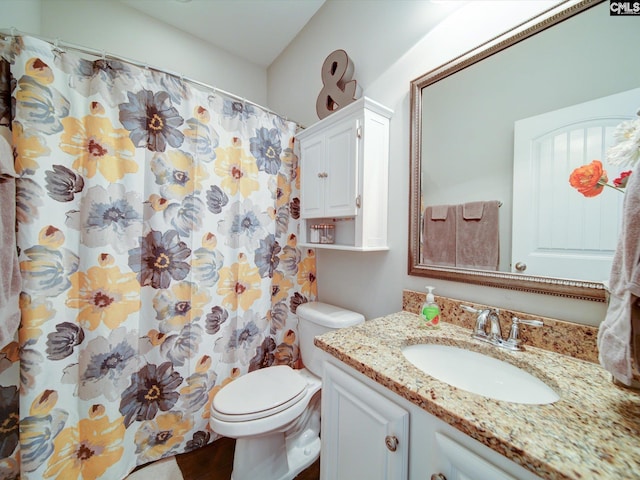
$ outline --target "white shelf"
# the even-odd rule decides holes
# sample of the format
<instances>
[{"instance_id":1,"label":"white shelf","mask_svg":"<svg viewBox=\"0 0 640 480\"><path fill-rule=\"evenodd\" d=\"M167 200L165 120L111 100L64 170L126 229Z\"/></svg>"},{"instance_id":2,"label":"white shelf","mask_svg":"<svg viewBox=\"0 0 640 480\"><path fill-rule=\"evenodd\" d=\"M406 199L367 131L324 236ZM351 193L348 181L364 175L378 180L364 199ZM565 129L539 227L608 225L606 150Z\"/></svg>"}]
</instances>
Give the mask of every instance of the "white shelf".
<instances>
[{"instance_id":1,"label":"white shelf","mask_svg":"<svg viewBox=\"0 0 640 480\"><path fill-rule=\"evenodd\" d=\"M371 247L356 247L352 245L336 244L307 243L300 243L299 246L307 248L320 249L338 250L357 251L389 251L389 246Z\"/></svg>"}]
</instances>

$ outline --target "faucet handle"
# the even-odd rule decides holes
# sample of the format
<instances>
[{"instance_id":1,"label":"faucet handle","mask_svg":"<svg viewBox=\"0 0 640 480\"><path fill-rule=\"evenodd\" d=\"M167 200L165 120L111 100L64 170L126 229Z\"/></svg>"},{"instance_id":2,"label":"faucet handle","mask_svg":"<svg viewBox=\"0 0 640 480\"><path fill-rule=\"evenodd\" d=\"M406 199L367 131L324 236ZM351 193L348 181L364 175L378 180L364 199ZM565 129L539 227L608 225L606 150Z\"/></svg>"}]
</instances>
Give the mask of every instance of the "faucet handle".
<instances>
[{"instance_id":1,"label":"faucet handle","mask_svg":"<svg viewBox=\"0 0 640 480\"><path fill-rule=\"evenodd\" d=\"M474 314L478 314L482 312L482 310L481 309L477 309L473 307L466 305L460 305L460 308L466 311Z\"/></svg>"},{"instance_id":2,"label":"faucet handle","mask_svg":"<svg viewBox=\"0 0 640 480\"><path fill-rule=\"evenodd\" d=\"M491 308L480 309L476 308L466 305L460 305L460 308L468 312L472 313L476 315L482 315L486 316L487 315L491 312ZM494 309L495 313L499 313L499 309Z\"/></svg>"},{"instance_id":3,"label":"faucet handle","mask_svg":"<svg viewBox=\"0 0 640 480\"><path fill-rule=\"evenodd\" d=\"M518 324L522 324L539 327L543 326L544 324L542 320L535 320L521 319L517 317L512 317L513 322L515 322Z\"/></svg>"},{"instance_id":4,"label":"faucet handle","mask_svg":"<svg viewBox=\"0 0 640 480\"><path fill-rule=\"evenodd\" d=\"M521 345L521 340L519 336L519 325L523 324L531 326L540 327L544 325L543 321L539 320L533 320L521 319L515 316L512 319L512 324L510 332L508 339L504 342L504 346L509 349L514 350L522 350L523 348Z\"/></svg>"}]
</instances>

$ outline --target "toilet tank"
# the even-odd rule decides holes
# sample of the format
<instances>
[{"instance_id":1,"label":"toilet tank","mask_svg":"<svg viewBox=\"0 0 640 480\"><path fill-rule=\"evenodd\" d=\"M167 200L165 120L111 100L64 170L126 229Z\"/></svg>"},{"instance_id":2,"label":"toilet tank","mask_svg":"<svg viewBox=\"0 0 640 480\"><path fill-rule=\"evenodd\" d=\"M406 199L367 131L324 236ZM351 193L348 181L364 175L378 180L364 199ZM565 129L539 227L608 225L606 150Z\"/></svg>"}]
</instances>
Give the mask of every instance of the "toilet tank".
<instances>
[{"instance_id":1,"label":"toilet tank","mask_svg":"<svg viewBox=\"0 0 640 480\"><path fill-rule=\"evenodd\" d=\"M314 337L330 331L359 324L365 320L362 314L331 305L319 302L308 302L297 307L296 313L298 317L298 325L300 352L304 364L307 369L318 376L322 376L322 362L324 352L317 348L314 344Z\"/></svg>"}]
</instances>

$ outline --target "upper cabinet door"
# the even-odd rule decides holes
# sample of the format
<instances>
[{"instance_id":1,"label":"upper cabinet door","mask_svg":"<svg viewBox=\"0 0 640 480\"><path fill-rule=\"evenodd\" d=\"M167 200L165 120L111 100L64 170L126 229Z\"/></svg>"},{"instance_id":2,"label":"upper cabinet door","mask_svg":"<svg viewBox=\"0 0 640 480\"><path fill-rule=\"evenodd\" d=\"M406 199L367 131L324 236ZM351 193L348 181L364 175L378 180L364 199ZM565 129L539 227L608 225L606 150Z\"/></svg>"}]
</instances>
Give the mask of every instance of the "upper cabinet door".
<instances>
[{"instance_id":1,"label":"upper cabinet door","mask_svg":"<svg viewBox=\"0 0 640 480\"><path fill-rule=\"evenodd\" d=\"M328 130L326 136L326 145L325 166L327 175L325 179L325 216L354 216L357 212L356 202L357 190L358 144L357 130L359 121L353 119L337 125L333 128Z\"/></svg>"},{"instance_id":2,"label":"upper cabinet door","mask_svg":"<svg viewBox=\"0 0 640 480\"><path fill-rule=\"evenodd\" d=\"M315 136L301 143L301 157L305 160L301 165L301 214L303 218L310 218L324 216L324 206L325 170L324 166L325 152L325 143L324 138L320 136Z\"/></svg>"},{"instance_id":3,"label":"upper cabinet door","mask_svg":"<svg viewBox=\"0 0 640 480\"><path fill-rule=\"evenodd\" d=\"M356 202L357 188L358 155L359 151L357 134L359 121L351 117L302 140L301 141L301 209L303 218L356 216L357 212Z\"/></svg>"}]
</instances>

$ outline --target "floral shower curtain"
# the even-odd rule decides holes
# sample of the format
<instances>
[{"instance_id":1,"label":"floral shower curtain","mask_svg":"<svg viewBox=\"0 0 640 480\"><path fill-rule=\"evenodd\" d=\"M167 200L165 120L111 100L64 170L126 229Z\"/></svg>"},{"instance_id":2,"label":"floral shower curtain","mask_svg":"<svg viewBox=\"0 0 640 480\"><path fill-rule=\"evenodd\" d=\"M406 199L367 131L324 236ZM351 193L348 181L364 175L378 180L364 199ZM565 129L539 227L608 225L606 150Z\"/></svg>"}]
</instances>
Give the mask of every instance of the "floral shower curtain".
<instances>
[{"instance_id":1,"label":"floral shower curtain","mask_svg":"<svg viewBox=\"0 0 640 480\"><path fill-rule=\"evenodd\" d=\"M195 88L174 76L113 60L85 58L30 37L0 37L0 130L12 146L13 158L0 161L0 176L15 183L16 243L21 284L19 299L21 318L18 333L0 344L0 478L122 479L137 465L203 446L217 437L208 427L209 406L216 391L233 379L252 370L279 363L300 367L295 310L299 304L316 299L314 251L297 247L299 171L294 140L296 125L251 105ZM11 256L13 248L5 244L1 254Z\"/></svg>"}]
</instances>

